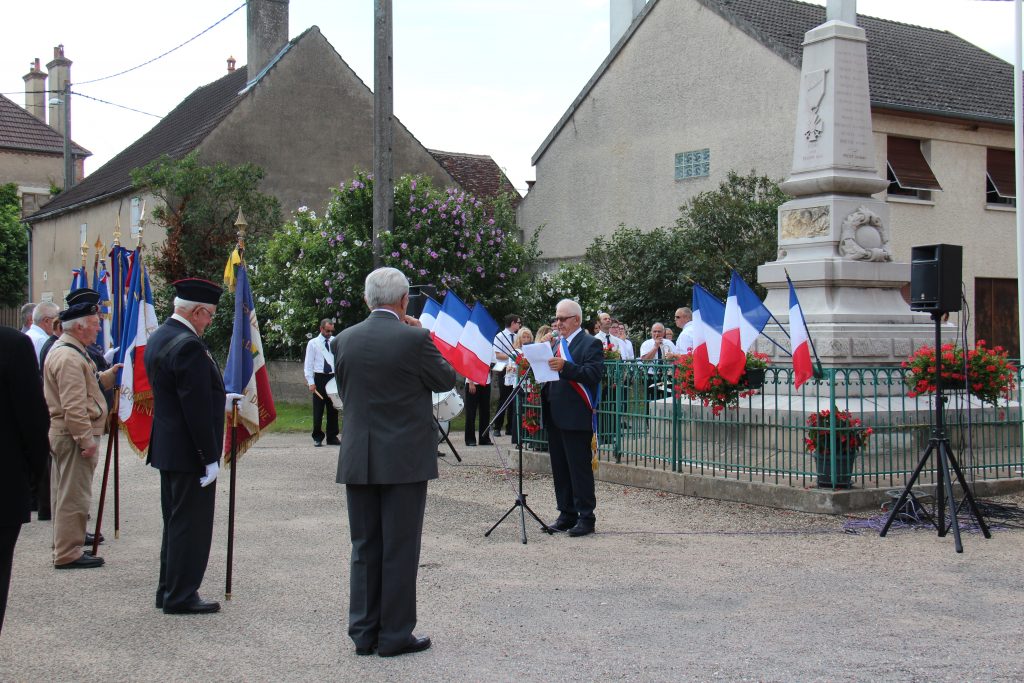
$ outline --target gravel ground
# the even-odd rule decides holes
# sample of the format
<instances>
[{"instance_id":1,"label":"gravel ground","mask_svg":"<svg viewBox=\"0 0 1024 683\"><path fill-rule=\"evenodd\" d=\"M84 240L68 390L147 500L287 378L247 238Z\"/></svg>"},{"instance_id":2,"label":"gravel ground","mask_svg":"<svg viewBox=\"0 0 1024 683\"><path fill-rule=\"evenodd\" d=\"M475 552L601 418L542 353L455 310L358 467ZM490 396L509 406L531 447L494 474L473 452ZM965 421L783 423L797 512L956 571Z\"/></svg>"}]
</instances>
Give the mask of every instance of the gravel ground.
<instances>
[{"instance_id":1,"label":"gravel ground","mask_svg":"<svg viewBox=\"0 0 1024 683\"><path fill-rule=\"evenodd\" d=\"M113 540L112 516L105 519L107 566L98 570L54 571L50 563L50 523L24 525L16 553L11 595L0 645L0 681L162 680L247 681L441 681L687 680L1018 681L1024 678L1021 567L1024 532L998 529L991 541L967 533L963 555L954 554L952 540L924 530L896 530L883 540L873 532L843 533L843 518L808 515L598 483L598 533L589 537L547 536L529 522L527 546L519 543L517 514L486 538L482 535L514 501L513 484L491 448L463 448L463 465L444 457L440 479L430 484L419 583L419 634L431 635L435 647L424 653L389 659L355 656L346 629L348 537L343 488L335 485L336 450L313 447L306 435L267 435L240 461L233 595L218 615L168 616L153 608L160 530L158 475L123 448L121 539ZM223 601L228 494L227 479L220 481L214 546L203 594ZM529 503L545 520L555 516L551 479L532 474L524 481ZM1020 495L1002 502L1024 503Z\"/></svg>"}]
</instances>

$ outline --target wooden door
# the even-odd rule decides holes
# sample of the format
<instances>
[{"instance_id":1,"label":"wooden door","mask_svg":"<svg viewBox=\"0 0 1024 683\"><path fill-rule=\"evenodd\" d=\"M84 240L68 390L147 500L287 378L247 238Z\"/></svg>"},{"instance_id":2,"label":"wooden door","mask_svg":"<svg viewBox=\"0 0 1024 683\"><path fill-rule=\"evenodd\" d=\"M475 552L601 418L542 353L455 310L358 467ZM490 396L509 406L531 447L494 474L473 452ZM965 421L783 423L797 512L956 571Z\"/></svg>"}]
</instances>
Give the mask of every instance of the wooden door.
<instances>
[{"instance_id":1,"label":"wooden door","mask_svg":"<svg viewBox=\"0 0 1024 683\"><path fill-rule=\"evenodd\" d=\"M997 278L975 278L975 340L983 339L989 347L1001 346L1007 349L1011 357L1017 357L1019 353L1019 339L1017 291L1018 287L1016 279Z\"/></svg>"}]
</instances>

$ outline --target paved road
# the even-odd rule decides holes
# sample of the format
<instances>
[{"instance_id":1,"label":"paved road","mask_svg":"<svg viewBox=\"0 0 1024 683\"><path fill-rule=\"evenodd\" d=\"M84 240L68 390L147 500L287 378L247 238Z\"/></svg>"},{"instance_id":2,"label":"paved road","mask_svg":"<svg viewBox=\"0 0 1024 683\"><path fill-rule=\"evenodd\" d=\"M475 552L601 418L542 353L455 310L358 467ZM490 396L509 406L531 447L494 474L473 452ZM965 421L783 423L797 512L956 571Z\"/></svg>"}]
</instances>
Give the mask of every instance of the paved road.
<instances>
[{"instance_id":1,"label":"paved road","mask_svg":"<svg viewBox=\"0 0 1024 683\"><path fill-rule=\"evenodd\" d=\"M217 616L166 616L153 607L160 528L158 475L128 454L122 464L122 536L116 542L107 520L106 568L55 572L49 562L50 523L26 524L18 545L10 604L0 644L0 681L158 680L163 681L444 681L687 680L1020 681L1024 676L1020 653L1024 641L1023 532L1002 530L990 541L968 534L962 556L932 532L903 530L881 540L876 534L844 534L842 520L598 484L598 534L586 538L548 537L529 524L529 544L519 544L515 524L506 521L489 539L482 535L514 500L493 449L464 449L462 467L445 457L440 479L430 486L420 579L420 633L432 635L434 647L425 653L389 659L355 656L345 633L348 551L343 489L334 484L335 449L314 449L304 435L269 435L242 459L239 471L237 539L233 598ZM217 530L203 597L223 598L228 487L219 481ZM531 475L526 482L529 503L543 516L553 517L553 495L549 478Z\"/></svg>"}]
</instances>

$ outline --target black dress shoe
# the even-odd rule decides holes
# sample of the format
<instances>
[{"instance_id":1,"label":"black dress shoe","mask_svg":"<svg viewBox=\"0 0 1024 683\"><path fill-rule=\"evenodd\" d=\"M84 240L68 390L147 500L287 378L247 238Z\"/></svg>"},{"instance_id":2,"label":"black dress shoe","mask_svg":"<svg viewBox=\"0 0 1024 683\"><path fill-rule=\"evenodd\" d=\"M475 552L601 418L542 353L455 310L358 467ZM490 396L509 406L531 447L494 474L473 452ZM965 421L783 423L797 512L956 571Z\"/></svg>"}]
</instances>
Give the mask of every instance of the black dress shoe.
<instances>
[{"instance_id":1,"label":"black dress shoe","mask_svg":"<svg viewBox=\"0 0 1024 683\"><path fill-rule=\"evenodd\" d=\"M559 532L569 531L574 528L577 524L576 520L565 519L560 517L553 523L547 526L554 531Z\"/></svg>"},{"instance_id":2,"label":"black dress shoe","mask_svg":"<svg viewBox=\"0 0 1024 683\"><path fill-rule=\"evenodd\" d=\"M176 607L172 607L164 606L162 611L166 614L198 614L215 613L220 610L220 602L199 600Z\"/></svg>"},{"instance_id":3,"label":"black dress shoe","mask_svg":"<svg viewBox=\"0 0 1024 683\"><path fill-rule=\"evenodd\" d=\"M91 546L95 544L95 539L94 534L86 532L85 539L83 545L87 546ZM99 543L103 545L105 538L101 533L99 537Z\"/></svg>"},{"instance_id":4,"label":"black dress shoe","mask_svg":"<svg viewBox=\"0 0 1024 683\"><path fill-rule=\"evenodd\" d=\"M468 447L473 447L477 446L477 442L467 439L464 444Z\"/></svg>"},{"instance_id":5,"label":"black dress shoe","mask_svg":"<svg viewBox=\"0 0 1024 683\"><path fill-rule=\"evenodd\" d=\"M322 444L322 439L314 439L314 447L320 447L324 444Z\"/></svg>"},{"instance_id":6,"label":"black dress shoe","mask_svg":"<svg viewBox=\"0 0 1024 683\"><path fill-rule=\"evenodd\" d=\"M569 536L574 537L578 537L588 535L594 533L595 529L595 526L593 522L586 522L580 521L568 531Z\"/></svg>"},{"instance_id":7,"label":"black dress shoe","mask_svg":"<svg viewBox=\"0 0 1024 683\"><path fill-rule=\"evenodd\" d=\"M366 656L371 655L375 653L377 649L377 644L373 643L367 647L356 647L355 654L361 656Z\"/></svg>"},{"instance_id":8,"label":"black dress shoe","mask_svg":"<svg viewBox=\"0 0 1024 683\"><path fill-rule=\"evenodd\" d=\"M48 512L39 513L37 517L37 521L50 521L52 518L51 513L47 511Z\"/></svg>"},{"instance_id":9,"label":"black dress shoe","mask_svg":"<svg viewBox=\"0 0 1024 683\"><path fill-rule=\"evenodd\" d=\"M500 429L496 429L492 431L492 436L497 437L501 437L502 433Z\"/></svg>"},{"instance_id":10,"label":"black dress shoe","mask_svg":"<svg viewBox=\"0 0 1024 683\"><path fill-rule=\"evenodd\" d=\"M414 638L408 643L397 651L387 652L381 651L377 653L382 657L390 657L423 651L431 647L431 641L429 637Z\"/></svg>"},{"instance_id":11,"label":"black dress shoe","mask_svg":"<svg viewBox=\"0 0 1024 683\"><path fill-rule=\"evenodd\" d=\"M88 553L84 553L79 558L69 563L54 565L56 569L96 568L103 566L105 562L103 558L99 557L95 557Z\"/></svg>"},{"instance_id":12,"label":"black dress shoe","mask_svg":"<svg viewBox=\"0 0 1024 683\"><path fill-rule=\"evenodd\" d=\"M331 439L327 439L326 444L329 445L336 446L340 446L341 444L340 440L337 438L329 438Z\"/></svg>"},{"instance_id":13,"label":"black dress shoe","mask_svg":"<svg viewBox=\"0 0 1024 683\"><path fill-rule=\"evenodd\" d=\"M492 446L493 442L488 438L482 438L484 439L480 439L479 444L481 446Z\"/></svg>"}]
</instances>

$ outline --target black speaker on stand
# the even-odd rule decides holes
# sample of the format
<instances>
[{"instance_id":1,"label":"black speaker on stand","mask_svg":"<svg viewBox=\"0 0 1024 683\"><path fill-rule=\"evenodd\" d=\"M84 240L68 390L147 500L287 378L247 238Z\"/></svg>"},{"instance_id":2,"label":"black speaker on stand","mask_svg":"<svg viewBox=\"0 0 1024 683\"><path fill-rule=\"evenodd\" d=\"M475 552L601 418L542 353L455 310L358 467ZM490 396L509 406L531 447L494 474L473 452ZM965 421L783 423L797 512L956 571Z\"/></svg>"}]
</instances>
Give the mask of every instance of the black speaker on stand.
<instances>
[{"instance_id":1,"label":"black speaker on stand","mask_svg":"<svg viewBox=\"0 0 1024 683\"><path fill-rule=\"evenodd\" d=\"M936 390L935 413L931 437L926 448L880 533L884 537L910 496L915 483L932 456L936 456L936 509L930 520L937 530L939 537L943 537L952 528L956 553L963 553L958 514L960 508L954 496L952 484L952 473L956 476L963 492L963 499L986 538L991 538L991 533L979 510L952 449L944 428L944 406L946 399L943 395L941 339L941 320L945 313L961 310L961 290L962 246L939 244L911 248L911 310L929 312L934 322L935 338L935 380ZM949 521L947 525L945 509L949 508Z\"/></svg>"}]
</instances>

